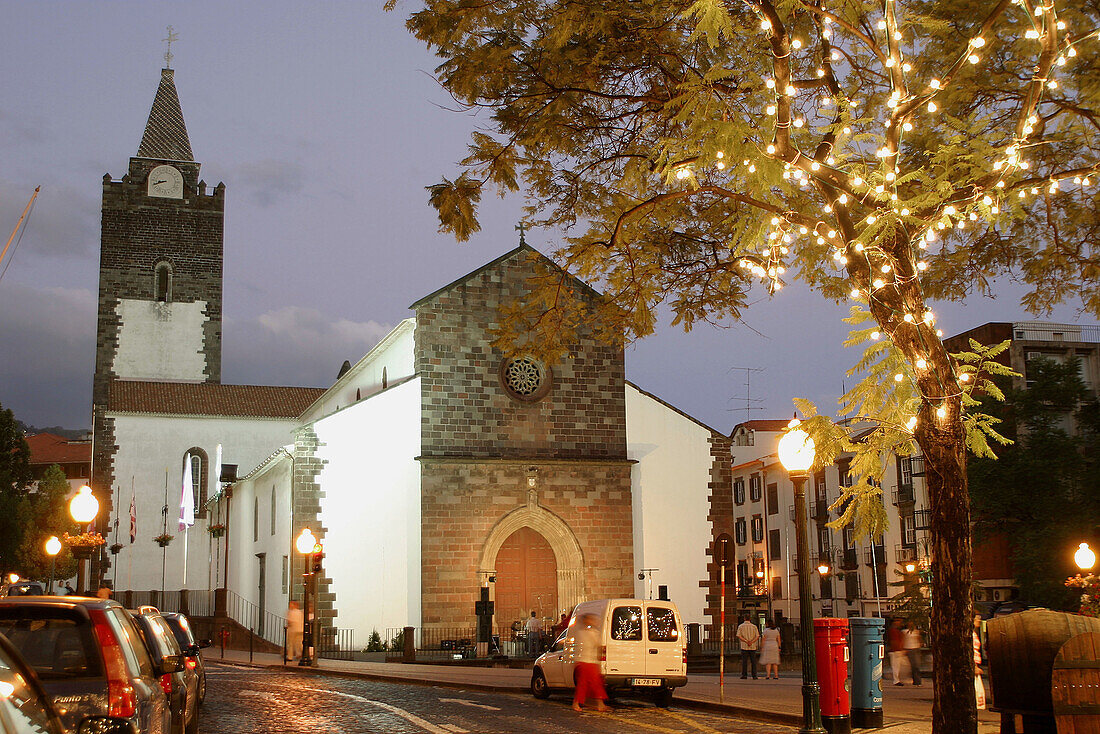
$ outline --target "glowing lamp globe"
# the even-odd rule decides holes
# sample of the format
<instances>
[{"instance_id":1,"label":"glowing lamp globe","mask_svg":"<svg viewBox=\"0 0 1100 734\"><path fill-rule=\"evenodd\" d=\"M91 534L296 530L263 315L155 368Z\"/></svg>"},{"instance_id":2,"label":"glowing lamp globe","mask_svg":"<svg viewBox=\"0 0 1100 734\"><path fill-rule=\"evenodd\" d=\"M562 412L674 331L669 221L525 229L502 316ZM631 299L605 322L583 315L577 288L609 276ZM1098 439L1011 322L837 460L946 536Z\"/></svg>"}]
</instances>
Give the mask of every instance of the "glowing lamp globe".
<instances>
[{"instance_id":1,"label":"glowing lamp globe","mask_svg":"<svg viewBox=\"0 0 1100 734\"><path fill-rule=\"evenodd\" d=\"M1091 570L1094 566L1096 562L1096 553L1091 549L1087 543L1081 543L1074 555L1074 559L1077 566L1082 570Z\"/></svg>"},{"instance_id":2,"label":"glowing lamp globe","mask_svg":"<svg viewBox=\"0 0 1100 734\"><path fill-rule=\"evenodd\" d=\"M50 556L56 556L60 551L62 547L61 541L55 536L51 536L45 543L45 552Z\"/></svg>"},{"instance_id":3,"label":"glowing lamp globe","mask_svg":"<svg viewBox=\"0 0 1100 734\"><path fill-rule=\"evenodd\" d=\"M905 569L907 573L912 573L914 572L916 568L915 564L911 563L907 563L909 564L906 564Z\"/></svg>"},{"instance_id":4,"label":"glowing lamp globe","mask_svg":"<svg viewBox=\"0 0 1100 734\"><path fill-rule=\"evenodd\" d=\"M796 417L788 425L788 430L780 440L778 446L779 460L789 473L806 473L813 464L815 456L815 444L806 432L799 428L800 421Z\"/></svg>"},{"instance_id":5,"label":"glowing lamp globe","mask_svg":"<svg viewBox=\"0 0 1100 734\"><path fill-rule=\"evenodd\" d=\"M312 553L317 544L317 540L310 529L307 528L302 530L295 543L295 546L299 553L306 554Z\"/></svg>"},{"instance_id":6,"label":"glowing lamp globe","mask_svg":"<svg viewBox=\"0 0 1100 734\"><path fill-rule=\"evenodd\" d=\"M92 522L95 518L99 509L99 502L92 493L91 489L88 485L84 485L79 489L77 494L70 500L69 507L70 514L77 523L84 524Z\"/></svg>"},{"instance_id":7,"label":"glowing lamp globe","mask_svg":"<svg viewBox=\"0 0 1100 734\"><path fill-rule=\"evenodd\" d=\"M830 571L830 567L826 564L823 563L817 567L819 574L823 576L827 575Z\"/></svg>"},{"instance_id":8,"label":"glowing lamp globe","mask_svg":"<svg viewBox=\"0 0 1100 734\"><path fill-rule=\"evenodd\" d=\"M9 573L9 583L13 584L18 583L21 577L16 573Z\"/></svg>"}]
</instances>

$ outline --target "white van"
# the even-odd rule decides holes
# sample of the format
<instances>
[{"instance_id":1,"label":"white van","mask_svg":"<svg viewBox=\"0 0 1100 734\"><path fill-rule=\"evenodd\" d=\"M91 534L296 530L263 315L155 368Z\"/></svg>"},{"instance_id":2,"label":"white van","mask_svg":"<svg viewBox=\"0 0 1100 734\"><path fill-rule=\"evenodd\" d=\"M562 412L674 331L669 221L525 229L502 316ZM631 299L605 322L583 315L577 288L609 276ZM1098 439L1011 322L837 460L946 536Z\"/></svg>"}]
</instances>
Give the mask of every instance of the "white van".
<instances>
[{"instance_id":1,"label":"white van","mask_svg":"<svg viewBox=\"0 0 1100 734\"><path fill-rule=\"evenodd\" d=\"M609 695L631 692L651 696L659 706L666 707L670 704L674 689L687 683L685 633L678 610L673 602L620 598L582 602L574 611L567 629L554 643L552 647L535 661L530 689L536 698L546 698L555 690L571 690L574 686L573 635L583 615L594 614L601 631L601 670Z\"/></svg>"}]
</instances>

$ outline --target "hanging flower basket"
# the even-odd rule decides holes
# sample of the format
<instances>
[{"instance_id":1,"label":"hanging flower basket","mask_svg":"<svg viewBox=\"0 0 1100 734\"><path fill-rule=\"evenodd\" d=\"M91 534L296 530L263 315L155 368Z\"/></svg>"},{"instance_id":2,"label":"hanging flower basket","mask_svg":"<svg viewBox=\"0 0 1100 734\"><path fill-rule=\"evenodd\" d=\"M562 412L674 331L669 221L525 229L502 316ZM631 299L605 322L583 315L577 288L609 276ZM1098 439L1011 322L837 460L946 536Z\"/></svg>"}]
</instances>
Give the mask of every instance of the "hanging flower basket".
<instances>
[{"instance_id":1,"label":"hanging flower basket","mask_svg":"<svg viewBox=\"0 0 1100 734\"><path fill-rule=\"evenodd\" d=\"M157 536L153 539L160 547L167 547L174 538L174 536L166 533L161 535Z\"/></svg>"},{"instance_id":2,"label":"hanging flower basket","mask_svg":"<svg viewBox=\"0 0 1100 734\"><path fill-rule=\"evenodd\" d=\"M112 555L117 555L121 550L124 546L120 543L113 543L109 549Z\"/></svg>"},{"instance_id":3,"label":"hanging flower basket","mask_svg":"<svg viewBox=\"0 0 1100 734\"><path fill-rule=\"evenodd\" d=\"M106 543L105 538L100 534L96 532L88 532L76 535L71 535L68 533L63 533L62 538L63 542L71 548L76 549L92 549Z\"/></svg>"},{"instance_id":4,"label":"hanging flower basket","mask_svg":"<svg viewBox=\"0 0 1100 734\"><path fill-rule=\"evenodd\" d=\"M1065 585L1070 588L1081 588L1080 608L1078 613L1085 616L1100 617L1100 576L1091 573L1084 575L1079 574L1066 580Z\"/></svg>"},{"instance_id":5,"label":"hanging flower basket","mask_svg":"<svg viewBox=\"0 0 1100 734\"><path fill-rule=\"evenodd\" d=\"M226 528L224 524L217 523L219 524L214 524L208 527L208 532L215 538L219 538L223 536L225 532Z\"/></svg>"}]
</instances>

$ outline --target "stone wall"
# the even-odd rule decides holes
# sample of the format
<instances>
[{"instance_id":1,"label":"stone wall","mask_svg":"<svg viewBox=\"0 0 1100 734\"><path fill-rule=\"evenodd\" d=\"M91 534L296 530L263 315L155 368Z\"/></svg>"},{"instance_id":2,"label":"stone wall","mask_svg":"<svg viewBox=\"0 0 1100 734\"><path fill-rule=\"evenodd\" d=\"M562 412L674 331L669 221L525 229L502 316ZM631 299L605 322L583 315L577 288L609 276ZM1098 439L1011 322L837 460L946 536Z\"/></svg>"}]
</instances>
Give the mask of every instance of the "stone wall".
<instances>
[{"instance_id":1,"label":"stone wall","mask_svg":"<svg viewBox=\"0 0 1100 734\"><path fill-rule=\"evenodd\" d=\"M712 461L709 504L710 508L708 519L711 524L711 536L707 554L710 559L707 564L708 578L699 581L700 586L707 589L705 617L710 617L711 623L717 625L720 615L720 600L721 568L717 555L716 539L723 534L730 536L729 551L731 560L735 554L732 480L731 463L731 440L727 437L716 434L711 439ZM730 624L733 620L732 614L735 598L734 568L731 561L727 571L726 623Z\"/></svg>"}]
</instances>

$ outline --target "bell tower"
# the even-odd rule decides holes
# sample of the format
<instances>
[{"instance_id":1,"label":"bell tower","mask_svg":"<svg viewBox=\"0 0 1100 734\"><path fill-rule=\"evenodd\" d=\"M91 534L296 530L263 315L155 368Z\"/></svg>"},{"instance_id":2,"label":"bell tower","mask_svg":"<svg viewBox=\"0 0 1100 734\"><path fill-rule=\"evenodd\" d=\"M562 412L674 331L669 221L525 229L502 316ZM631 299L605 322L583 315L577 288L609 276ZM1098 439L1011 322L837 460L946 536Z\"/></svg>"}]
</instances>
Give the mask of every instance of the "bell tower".
<instances>
[{"instance_id":1,"label":"bell tower","mask_svg":"<svg viewBox=\"0 0 1100 734\"><path fill-rule=\"evenodd\" d=\"M110 408L111 382L117 380L220 383L221 369L224 184L208 190L193 155L171 69L164 68L136 156L130 158L128 172L116 181L108 173L103 177L96 361L93 388L93 488L103 502L117 480L112 469L115 444L112 421L104 415Z\"/></svg>"}]
</instances>

